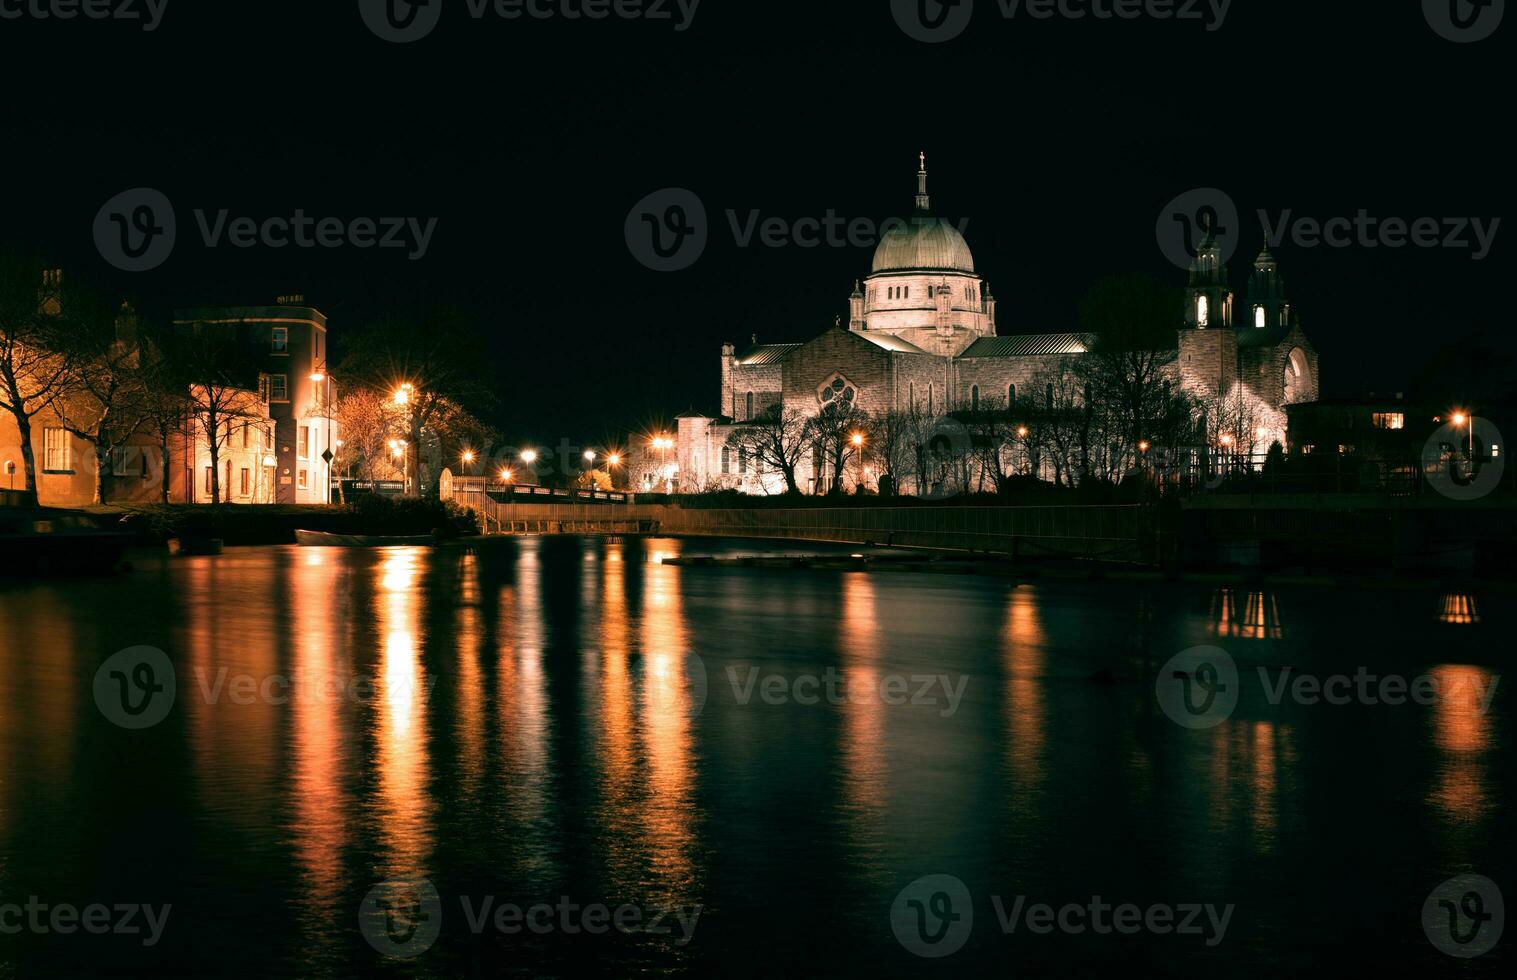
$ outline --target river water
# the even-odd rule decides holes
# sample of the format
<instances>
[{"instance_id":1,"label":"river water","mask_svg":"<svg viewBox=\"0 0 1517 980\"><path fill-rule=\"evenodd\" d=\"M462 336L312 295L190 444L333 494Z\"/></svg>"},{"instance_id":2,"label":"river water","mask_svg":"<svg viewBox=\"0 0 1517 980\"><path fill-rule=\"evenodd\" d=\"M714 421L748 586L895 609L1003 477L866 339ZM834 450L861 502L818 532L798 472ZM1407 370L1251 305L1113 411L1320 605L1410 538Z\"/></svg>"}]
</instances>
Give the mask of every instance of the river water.
<instances>
[{"instance_id":1,"label":"river water","mask_svg":"<svg viewBox=\"0 0 1517 980\"><path fill-rule=\"evenodd\" d=\"M1023 584L989 577L662 565L665 556L794 551L758 543L561 537L490 542L471 550L236 549L208 558L138 557L134 571L109 581L0 584L0 975L533 976L620 975L1265 976L1338 972L1354 964L1432 975L1489 976L1510 965L1510 938L1482 956L1458 960L1439 946L1472 953L1501 926L1499 886L1515 897L1513 699L1500 685L1514 619L1510 596L1066 582ZM1175 655L1199 646L1225 652L1224 714L1168 713L1158 694ZM1460 874L1486 876L1440 907L1433 889ZM1394 705L1398 681L1438 695ZM1313 699L1311 682L1348 697L1345 705Z\"/></svg>"}]
</instances>

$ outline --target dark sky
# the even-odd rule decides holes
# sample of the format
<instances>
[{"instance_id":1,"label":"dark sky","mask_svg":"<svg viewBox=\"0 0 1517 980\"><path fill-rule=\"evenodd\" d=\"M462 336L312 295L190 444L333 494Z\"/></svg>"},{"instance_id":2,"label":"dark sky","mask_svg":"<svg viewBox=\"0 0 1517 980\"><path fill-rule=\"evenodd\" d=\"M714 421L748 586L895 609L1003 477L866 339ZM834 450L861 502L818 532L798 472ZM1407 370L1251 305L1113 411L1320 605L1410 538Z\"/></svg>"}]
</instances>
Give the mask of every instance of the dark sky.
<instances>
[{"instance_id":1,"label":"dark sky","mask_svg":"<svg viewBox=\"0 0 1517 980\"><path fill-rule=\"evenodd\" d=\"M1003 19L993 0L978 0L968 31L948 44L924 45L899 30L888 2L704 0L686 32L664 20L471 20L466 0L447 0L436 32L413 45L384 43L365 28L355 0L172 0L154 33L123 22L0 20L6 185L0 246L39 251L161 316L176 305L260 303L296 290L330 315L335 336L380 313L451 301L468 308L490 334L503 402L495 418L511 439L592 441L686 409L715 410L719 345L727 340L805 340L845 313L853 280L868 273L871 249L736 247L724 212L794 219L827 214L883 219L909 212L917 151L927 150L938 212L969 221L968 239L999 300L1002 333L1071 329L1080 296L1103 274L1138 272L1181 281L1156 244L1155 222L1165 202L1194 187L1224 188L1244 214L1232 279L1239 289L1261 238L1256 209L1310 216L1502 217L1509 198L1509 23L1488 40L1460 46L1437 36L1417 3L1233 1L1220 31L1198 22ZM1484 262L1459 249L1277 248L1296 306L1321 353L1327 395L1393 390L1409 381L1429 347L1482 331L1510 347L1510 252L1503 227ZM424 261L391 251L205 248L192 212L226 208L236 216L436 216L439 225ZM150 273L121 274L100 259L90 227L112 195L144 185L172 200L181 226L173 257ZM695 190L711 215L711 244L693 268L656 274L633 259L622 230L631 206L665 186Z\"/></svg>"}]
</instances>

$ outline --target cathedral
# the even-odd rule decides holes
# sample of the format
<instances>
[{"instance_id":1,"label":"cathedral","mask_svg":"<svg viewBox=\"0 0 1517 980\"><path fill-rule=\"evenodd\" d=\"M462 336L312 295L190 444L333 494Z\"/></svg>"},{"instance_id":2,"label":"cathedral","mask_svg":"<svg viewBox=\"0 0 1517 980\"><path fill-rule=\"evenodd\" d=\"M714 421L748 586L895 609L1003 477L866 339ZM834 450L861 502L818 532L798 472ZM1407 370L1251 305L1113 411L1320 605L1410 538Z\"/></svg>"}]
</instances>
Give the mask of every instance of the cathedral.
<instances>
[{"instance_id":1,"label":"cathedral","mask_svg":"<svg viewBox=\"0 0 1517 980\"><path fill-rule=\"evenodd\" d=\"M676 488L684 493L728 488L761 495L784 492L781 475L751 460L732 435L762 416L777 410L815 417L833 403L853 405L875 418L911 408L931 419L985 405L998 408L1041 396L1031 387L1088 350L1090 338L1078 332L1025 334L999 327L995 299L959 229L933 215L925 156L919 168L913 218L890 226L874 253L870 274L852 290L847 320L805 342L722 347L720 411L715 417L695 414L680 417L676 457L655 471L651 464L633 477L642 489ZM1208 235L1190 268L1183 318L1177 310L1175 352L1169 367L1171 381L1212 415L1210 432L1239 431L1238 451L1263 452L1274 441L1286 444L1286 404L1315 401L1318 393L1318 358L1297 322L1275 259L1266 248L1255 261L1240 322L1219 245ZM802 453L796 473L801 490L826 486L822 453ZM847 474L847 484L875 488L872 470L862 463Z\"/></svg>"}]
</instances>

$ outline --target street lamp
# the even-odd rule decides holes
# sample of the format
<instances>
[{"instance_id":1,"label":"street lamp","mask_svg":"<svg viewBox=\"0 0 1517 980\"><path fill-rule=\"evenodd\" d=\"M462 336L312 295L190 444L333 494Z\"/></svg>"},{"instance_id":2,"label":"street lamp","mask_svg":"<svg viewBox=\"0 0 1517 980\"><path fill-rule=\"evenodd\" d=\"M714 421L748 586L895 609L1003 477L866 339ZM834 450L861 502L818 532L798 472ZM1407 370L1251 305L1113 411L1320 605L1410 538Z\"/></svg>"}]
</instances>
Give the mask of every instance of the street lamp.
<instances>
[{"instance_id":1,"label":"street lamp","mask_svg":"<svg viewBox=\"0 0 1517 980\"><path fill-rule=\"evenodd\" d=\"M316 367L309 376L309 380L315 385L325 385L325 391L321 392L319 400L321 405L322 413L326 423L325 452L332 453L334 460L332 422L333 424L331 378L323 365ZM319 456L325 463L325 488L326 504L332 505L332 460Z\"/></svg>"},{"instance_id":2,"label":"street lamp","mask_svg":"<svg viewBox=\"0 0 1517 980\"><path fill-rule=\"evenodd\" d=\"M534 450L529 449L523 451L520 455L521 460L529 466L537 461L538 455Z\"/></svg>"},{"instance_id":3,"label":"street lamp","mask_svg":"<svg viewBox=\"0 0 1517 980\"><path fill-rule=\"evenodd\" d=\"M863 453L862 451L866 441L864 435L859 432L853 432L850 437L850 442L857 454L860 473L859 474L859 486L862 487L864 483L863 462Z\"/></svg>"}]
</instances>

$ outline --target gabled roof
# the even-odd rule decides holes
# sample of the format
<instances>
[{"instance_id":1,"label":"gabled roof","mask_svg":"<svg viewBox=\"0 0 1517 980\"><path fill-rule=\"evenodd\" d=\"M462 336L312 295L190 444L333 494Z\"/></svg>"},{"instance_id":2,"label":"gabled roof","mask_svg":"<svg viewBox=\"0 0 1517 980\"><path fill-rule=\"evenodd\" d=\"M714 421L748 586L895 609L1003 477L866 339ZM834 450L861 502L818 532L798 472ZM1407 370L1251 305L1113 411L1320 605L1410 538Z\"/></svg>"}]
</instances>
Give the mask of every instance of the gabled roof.
<instances>
[{"instance_id":1,"label":"gabled roof","mask_svg":"<svg viewBox=\"0 0 1517 980\"><path fill-rule=\"evenodd\" d=\"M904 340L892 334L881 331L867 331L854 331L854 335L888 351L916 354L927 355L927 352Z\"/></svg>"},{"instance_id":2,"label":"gabled roof","mask_svg":"<svg viewBox=\"0 0 1517 980\"><path fill-rule=\"evenodd\" d=\"M991 357L1017 357L1068 354L1082 354L1088 352L1085 335L1073 333L1040 334L988 337L978 339L961 354L960 358Z\"/></svg>"},{"instance_id":3,"label":"gabled roof","mask_svg":"<svg viewBox=\"0 0 1517 980\"><path fill-rule=\"evenodd\" d=\"M803 345L797 343L788 344L768 344L751 346L736 356L736 363L745 366L768 365L779 363L787 354Z\"/></svg>"}]
</instances>

